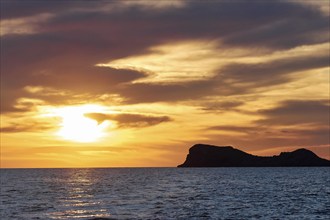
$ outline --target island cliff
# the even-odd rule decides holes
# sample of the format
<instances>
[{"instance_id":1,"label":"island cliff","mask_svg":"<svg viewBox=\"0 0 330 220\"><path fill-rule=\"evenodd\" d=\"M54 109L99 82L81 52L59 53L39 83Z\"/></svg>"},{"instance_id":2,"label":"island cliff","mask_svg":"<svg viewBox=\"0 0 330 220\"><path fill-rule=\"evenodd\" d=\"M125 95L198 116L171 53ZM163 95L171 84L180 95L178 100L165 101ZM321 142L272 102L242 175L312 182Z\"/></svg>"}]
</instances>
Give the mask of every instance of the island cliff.
<instances>
[{"instance_id":1,"label":"island cliff","mask_svg":"<svg viewBox=\"0 0 330 220\"><path fill-rule=\"evenodd\" d=\"M177 167L283 167L306 166L330 166L330 161L319 157L311 151L304 149L298 149L292 152L282 152L279 156L265 157L252 155L242 151L234 148L230 146L216 146L201 144L196 144L190 148L185 162Z\"/></svg>"}]
</instances>

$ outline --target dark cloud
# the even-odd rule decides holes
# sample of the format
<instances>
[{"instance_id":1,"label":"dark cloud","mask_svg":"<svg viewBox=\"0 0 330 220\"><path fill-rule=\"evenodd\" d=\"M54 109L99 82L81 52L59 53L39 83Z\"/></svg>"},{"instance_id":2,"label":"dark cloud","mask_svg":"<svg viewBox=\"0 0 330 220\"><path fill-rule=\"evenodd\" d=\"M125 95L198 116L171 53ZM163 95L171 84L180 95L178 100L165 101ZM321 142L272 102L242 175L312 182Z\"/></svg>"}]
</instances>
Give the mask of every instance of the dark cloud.
<instances>
[{"instance_id":1,"label":"dark cloud","mask_svg":"<svg viewBox=\"0 0 330 220\"><path fill-rule=\"evenodd\" d=\"M329 132L329 128L325 127L312 127L314 128L307 127L282 129L271 126L249 125L251 126L216 126L210 127L206 129L208 132L212 131L212 133L206 134L204 138L207 138L211 143L225 145L230 145L241 146L243 150L243 148L250 150L264 150L267 145L268 148L272 147L295 146L311 146L328 145L330 136Z\"/></svg>"},{"instance_id":2,"label":"dark cloud","mask_svg":"<svg viewBox=\"0 0 330 220\"><path fill-rule=\"evenodd\" d=\"M237 111L237 107L244 105L244 102L240 101L216 101L212 102L204 103L202 108L201 109L205 111L218 112L222 112L234 110Z\"/></svg>"},{"instance_id":3,"label":"dark cloud","mask_svg":"<svg viewBox=\"0 0 330 220\"><path fill-rule=\"evenodd\" d=\"M256 27L249 30L245 30L238 34L232 35L224 39L224 43L239 46L251 46L260 47L260 41L268 47L279 48L290 48L295 47L299 45L310 44L327 41L327 37L326 37L329 33L329 29L325 27L329 26L329 22L326 18L318 20L310 19L310 16L314 17L316 14L314 10L314 16L312 15L312 11L307 12L302 10L300 16L288 18L286 14L282 19L278 18L265 25ZM320 36L320 32L324 32L323 36Z\"/></svg>"},{"instance_id":4,"label":"dark cloud","mask_svg":"<svg viewBox=\"0 0 330 220\"><path fill-rule=\"evenodd\" d=\"M71 155L74 153L78 154L85 151L88 152L88 151L92 151L96 152L99 151L103 153L110 153L108 154L115 153L119 153L127 151L133 151L137 149L121 146L120 147L106 146L107 147L89 145L85 147L79 146L74 146L74 143L73 145L67 146L46 146L30 148L23 152L21 153L28 153L32 152L56 154L63 154L63 153Z\"/></svg>"},{"instance_id":5,"label":"dark cloud","mask_svg":"<svg viewBox=\"0 0 330 220\"><path fill-rule=\"evenodd\" d=\"M319 145L328 145L330 136L329 130L330 120L329 115L330 107L327 101L323 100L312 100L308 101L294 100L290 100L281 103L276 107L259 111L254 114L258 115L265 118L263 119L255 121L246 126L232 125L222 125L207 127L205 131L210 131L213 133L206 135L210 140L227 143L226 141L230 141L232 143L230 144L251 146L251 148L259 148L261 149L266 146L296 146ZM224 132L229 132L234 134L221 134Z\"/></svg>"},{"instance_id":6,"label":"dark cloud","mask_svg":"<svg viewBox=\"0 0 330 220\"><path fill-rule=\"evenodd\" d=\"M313 55L296 57L283 58L272 61L255 64L232 63L219 70L217 74L212 78L199 81L176 84L158 84L140 83L128 84L117 89L117 93L127 98L126 102L131 103L171 101L192 100L208 96L227 96L252 93L256 90L262 88L266 89L270 86L287 83L293 80L292 74L301 71L325 67L329 66L329 56L325 54L317 56ZM211 104L204 109L215 110L221 108L224 110L240 105L240 102L228 102L230 103Z\"/></svg>"},{"instance_id":7,"label":"dark cloud","mask_svg":"<svg viewBox=\"0 0 330 220\"><path fill-rule=\"evenodd\" d=\"M278 59L273 61L254 64L246 64L236 63L230 64L221 69L219 76L223 80L227 80L233 83L240 83L247 88L251 86L262 87L262 86L275 85L283 83L290 81L290 74L298 72L312 69L316 68L320 68L329 66L329 54L313 55L285 58Z\"/></svg>"},{"instance_id":8,"label":"dark cloud","mask_svg":"<svg viewBox=\"0 0 330 220\"><path fill-rule=\"evenodd\" d=\"M118 88L117 92L122 96L127 98L126 103L137 103L160 102L173 102L177 101L186 100L197 99L208 95L213 94L216 86L215 82L210 80L206 80L204 81L190 82L186 83L174 84L159 84L139 83L129 84L122 87Z\"/></svg>"},{"instance_id":9,"label":"dark cloud","mask_svg":"<svg viewBox=\"0 0 330 220\"><path fill-rule=\"evenodd\" d=\"M227 134L220 134L216 134L206 135L203 140L204 144L207 137L208 143L216 145L229 145L238 147L240 149L250 151L264 151L273 150L277 148L284 148L282 147L292 148L296 149L302 147L312 147L323 146L329 153L329 135L320 135L310 136L308 135L302 136L298 134L293 136L279 135L249 135L239 136L235 135L231 136ZM329 157L328 153L323 155Z\"/></svg>"},{"instance_id":10,"label":"dark cloud","mask_svg":"<svg viewBox=\"0 0 330 220\"><path fill-rule=\"evenodd\" d=\"M221 126L212 126L207 128L207 130L222 131L238 132L241 133L256 133L258 131L263 130L262 128L258 128L253 126L232 126L225 125Z\"/></svg>"},{"instance_id":11,"label":"dark cloud","mask_svg":"<svg viewBox=\"0 0 330 220\"><path fill-rule=\"evenodd\" d=\"M115 69L107 67L97 67L93 66L87 67L83 66L69 67L57 65L51 68L37 68L28 72L24 72L24 68L16 72L15 71L11 72L13 74L2 74L1 90L6 91L1 93L1 112L20 111L24 110L13 107L17 99L21 97L31 98L43 100L52 104L67 102L69 94L71 101L75 100L79 101L79 99L74 96L85 94L94 95L92 96L95 100L99 95L106 93L116 93L115 88L121 85L147 76L146 74L137 71L121 69ZM66 91L67 94L45 93L36 93L32 94L24 89L27 86L37 86L49 88L55 88L60 91Z\"/></svg>"},{"instance_id":12,"label":"dark cloud","mask_svg":"<svg viewBox=\"0 0 330 220\"><path fill-rule=\"evenodd\" d=\"M81 0L77 1L49 0L1 0L1 18L6 19L23 17L32 16L37 14L46 13L56 13L70 9L74 8L89 9L103 4L102 1L97 1Z\"/></svg>"},{"instance_id":13,"label":"dark cloud","mask_svg":"<svg viewBox=\"0 0 330 220\"><path fill-rule=\"evenodd\" d=\"M52 64L50 68L43 64L35 69L31 70L31 74L25 73L23 69L8 75L3 75L3 81L6 82L2 87L8 92L0 94L4 97L5 102L2 106L2 111L14 110L13 107L15 100L21 96L42 99L52 103L65 100L68 97L37 95L39 94L29 94L22 89L25 85L34 86L43 86L70 91L73 94L82 94L86 93L93 94L96 99L98 95L107 94L118 94L123 98L122 102L129 103L172 102L186 100L194 100L209 96L226 96L250 93L257 89L292 81L291 74L300 71L324 67L328 66L328 56L309 56L285 58L269 62L254 64L243 64L237 63L228 65L219 71L217 75L209 79L198 81L182 83L161 84L141 83L131 83L132 81L146 77L146 73L132 70L93 66L85 67L84 65L70 66L63 62L64 66ZM210 103L203 109L210 111L213 109L215 111L232 109L242 104L241 102L231 102L225 103Z\"/></svg>"},{"instance_id":14,"label":"dark cloud","mask_svg":"<svg viewBox=\"0 0 330 220\"><path fill-rule=\"evenodd\" d=\"M60 1L26 2L27 7L22 7L24 3L20 2L8 3L3 5L5 16L12 16L21 10L32 13L53 12L56 16L41 27L41 31L51 32L58 35L60 31L71 37L79 36L79 39L97 39L104 43L104 36L108 37L108 42L122 40L128 42L131 47L136 43L152 44L166 41L203 38L222 39L225 44L239 46L275 48L290 48L300 45L327 41L327 38L321 39L313 35L321 32L328 31L329 22L327 17L323 15L316 9L292 2L275 1L240 1L236 2L218 1L203 2L195 1L185 2L185 6L176 8L171 7L160 10L146 10L146 7L134 5L123 7L119 10L101 11L85 9L95 9L102 6L118 5L117 1L111 2L98 1L90 2Z\"/></svg>"},{"instance_id":15,"label":"dark cloud","mask_svg":"<svg viewBox=\"0 0 330 220\"><path fill-rule=\"evenodd\" d=\"M308 101L294 100L289 100L281 103L276 107L259 111L254 113L264 118L265 119L256 120L248 126L237 126L221 125L208 127L207 130L236 132L244 134L274 135L296 136L296 137L308 135L308 136L329 135L329 126L330 120L329 116L330 106L325 100L312 100ZM283 126L288 126L284 130Z\"/></svg>"},{"instance_id":16,"label":"dark cloud","mask_svg":"<svg viewBox=\"0 0 330 220\"><path fill-rule=\"evenodd\" d=\"M1 89L6 92L1 92L1 111L16 110L12 107L18 97L40 97L36 94L32 95L22 89L26 86L43 86L66 90L74 94L88 93L97 96L103 94L119 94L129 103L189 100L214 95L228 95L246 93L260 87L289 82L287 74L296 71L327 66L328 56L305 57L260 64L231 64L220 70L217 77L197 82L164 84L130 83L135 80L145 77L145 73L129 70L122 70L93 66L96 64L121 58L150 52L150 47L164 43L187 40L221 40L223 47L267 48L269 50L280 50L308 44L320 43L329 40L314 36L328 31L329 19L315 9L291 2L277 1L246 1L230 2L226 1L210 2L186 1L184 7L170 7L159 10L153 10L135 5L123 7L119 10L97 10L102 6L116 5L118 1L83 1L6 1L1 3L2 19L34 15L46 12L53 13L53 17L39 24L37 33L30 35L8 35L1 37ZM46 101L54 101L55 97L41 97ZM70 99L70 97L57 97L58 100Z\"/></svg>"},{"instance_id":17,"label":"dark cloud","mask_svg":"<svg viewBox=\"0 0 330 220\"><path fill-rule=\"evenodd\" d=\"M330 118L329 114L330 108L328 101L318 100L308 100L304 101L296 100L286 101L280 104L279 106L272 109L268 109L262 110L257 113L266 118L259 120L256 123L260 125L300 125L304 124L319 125L329 126Z\"/></svg>"},{"instance_id":18,"label":"dark cloud","mask_svg":"<svg viewBox=\"0 0 330 220\"><path fill-rule=\"evenodd\" d=\"M1 128L1 133L10 133L27 132L39 132L52 129L55 127L44 123L31 123L27 122L27 123L18 124L14 123L10 125L2 127Z\"/></svg>"},{"instance_id":19,"label":"dark cloud","mask_svg":"<svg viewBox=\"0 0 330 220\"><path fill-rule=\"evenodd\" d=\"M266 136L271 137L271 136L275 137L279 137L284 136L289 139L291 138L314 137L320 136L329 137L329 128L325 127L311 128L293 128L283 129L271 127L262 126L258 125L242 126L228 126L225 125L221 126L212 126L207 128L207 130L214 131L235 132L247 135L254 135L266 137Z\"/></svg>"},{"instance_id":20,"label":"dark cloud","mask_svg":"<svg viewBox=\"0 0 330 220\"><path fill-rule=\"evenodd\" d=\"M329 128L328 128L324 127L326 128L308 129L291 129L281 130L281 131L284 135L300 137L313 136L321 136L330 138Z\"/></svg>"},{"instance_id":21,"label":"dark cloud","mask_svg":"<svg viewBox=\"0 0 330 220\"><path fill-rule=\"evenodd\" d=\"M136 128L147 127L159 124L164 122L168 122L172 120L172 119L166 116L155 116L139 114L132 114L128 113L114 114L92 113L86 113L85 116L93 119L101 123L106 120L109 120L116 121L119 127L124 128Z\"/></svg>"}]
</instances>

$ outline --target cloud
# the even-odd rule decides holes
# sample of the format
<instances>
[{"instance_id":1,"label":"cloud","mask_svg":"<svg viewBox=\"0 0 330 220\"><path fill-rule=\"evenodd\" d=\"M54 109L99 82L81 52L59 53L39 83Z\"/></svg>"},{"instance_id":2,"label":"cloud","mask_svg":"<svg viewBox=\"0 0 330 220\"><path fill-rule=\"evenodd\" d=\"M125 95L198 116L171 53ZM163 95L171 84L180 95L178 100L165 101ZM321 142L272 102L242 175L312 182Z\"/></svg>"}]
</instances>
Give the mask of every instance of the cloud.
<instances>
[{"instance_id":1,"label":"cloud","mask_svg":"<svg viewBox=\"0 0 330 220\"><path fill-rule=\"evenodd\" d=\"M236 108L245 104L241 101L214 101L212 102L203 103L201 109L205 111L216 112L223 112L235 110L236 111L240 111Z\"/></svg>"},{"instance_id":2,"label":"cloud","mask_svg":"<svg viewBox=\"0 0 330 220\"><path fill-rule=\"evenodd\" d=\"M267 126L276 125L301 125L305 124L316 125L329 126L329 122L330 120L329 115L329 111L330 107L328 102L324 100L291 100L282 102L279 106L271 109L260 110L258 113L265 118L257 121L256 122L257 124L262 125L269 125Z\"/></svg>"},{"instance_id":3,"label":"cloud","mask_svg":"<svg viewBox=\"0 0 330 220\"><path fill-rule=\"evenodd\" d=\"M256 47L284 49L306 44L322 43L328 40L323 34L328 32L329 21L327 16L323 15L320 11L311 7L293 2L273 1L262 2L258 1L250 1L228 2L224 1L214 2L203 2L191 1L180 7L166 7L161 10L148 10L142 5L127 5L119 10L109 12L105 11L99 11L77 10L78 5L67 4L68 8L57 15L41 28L48 31L63 31L71 36L78 34L85 39L86 32L101 40L99 33L109 36L108 40L124 40L132 47L134 42L139 44L149 42L149 46L156 43L167 41L204 38L209 39L221 39L225 45L232 46ZM94 5L89 3L80 6L86 8ZM100 1L93 8L100 8ZM71 11L70 5L76 9ZM127 40L129 39L133 40L130 44ZM114 4L105 4L105 6Z\"/></svg>"},{"instance_id":4,"label":"cloud","mask_svg":"<svg viewBox=\"0 0 330 220\"><path fill-rule=\"evenodd\" d=\"M274 126L267 126L253 125L254 124L246 126L237 126L233 125L227 126L211 126L202 132L206 133L203 139L207 139L209 143L228 145L240 146L240 148L248 150L264 150L286 146L291 148L306 147L325 145L329 146L329 128L325 127L292 127L284 129L278 128Z\"/></svg>"},{"instance_id":5,"label":"cloud","mask_svg":"<svg viewBox=\"0 0 330 220\"><path fill-rule=\"evenodd\" d=\"M300 71L304 71L317 68L328 67L328 54L322 54L317 56L313 55L298 57L290 57L253 64L237 63L228 64L218 71L216 76L206 79L192 82L180 83L162 84L140 83L128 84L118 89L117 92L124 97L126 97L128 103L149 102L192 100L208 96L227 96L252 93L261 88L265 89L273 85L284 84L294 80L292 74Z\"/></svg>"},{"instance_id":6,"label":"cloud","mask_svg":"<svg viewBox=\"0 0 330 220\"><path fill-rule=\"evenodd\" d=\"M307 11L301 10L297 16L298 17L292 17L288 16L283 19L277 18L279 19L274 20L267 24L258 26L249 30L243 30L241 33L229 36L224 39L225 44L228 44L238 46L243 46L258 47L262 46L260 43L268 47L275 48L292 48L301 45L318 43L319 42L325 42L327 41L326 37L329 33L329 29L325 27L329 26L329 21L325 20L329 17L324 15L323 19L309 19L315 16L318 16L318 12L314 10ZM299 21L293 25L294 20L299 18ZM319 34L323 32L323 36Z\"/></svg>"},{"instance_id":7,"label":"cloud","mask_svg":"<svg viewBox=\"0 0 330 220\"><path fill-rule=\"evenodd\" d=\"M329 128L324 127L314 128L315 127L309 128L290 128L284 129L264 126L256 125L243 126L227 125L223 125L221 126L212 126L207 128L207 130L212 131L230 132L234 132L235 134L239 133L245 135L251 136L252 135L256 135L260 137L262 136L275 137L280 137L289 139L294 138L318 137L320 136L329 137Z\"/></svg>"},{"instance_id":8,"label":"cloud","mask_svg":"<svg viewBox=\"0 0 330 220\"><path fill-rule=\"evenodd\" d=\"M329 110L330 106L326 100L290 100L286 101L282 101L275 107L258 111L249 113L264 119L254 120L244 125L236 124L230 124L216 125L207 127L202 131L206 133L205 137L216 144L217 142L245 146L249 146L250 149L263 149L267 146L278 146L307 146L328 145L330 136L329 129Z\"/></svg>"},{"instance_id":9,"label":"cloud","mask_svg":"<svg viewBox=\"0 0 330 220\"><path fill-rule=\"evenodd\" d=\"M95 8L103 4L103 3L95 1L92 3L87 0L83 0L78 2L76 1L55 1L51 0L39 1L12 0L8 1L1 1L1 15L2 19L8 19L24 17L30 16L43 13L59 13L63 11L75 9L88 9Z\"/></svg>"},{"instance_id":10,"label":"cloud","mask_svg":"<svg viewBox=\"0 0 330 220\"><path fill-rule=\"evenodd\" d=\"M243 133L254 133L258 130L260 130L260 128L257 128L253 126L243 126L225 125L220 125L218 126L212 126L207 128L207 130L223 131L227 131Z\"/></svg>"},{"instance_id":11,"label":"cloud","mask_svg":"<svg viewBox=\"0 0 330 220\"><path fill-rule=\"evenodd\" d=\"M248 85L252 83L252 87L259 87L279 84L284 83L290 81L290 74L296 73L296 72L325 67L329 66L329 56L328 52L315 55L299 56L286 58L282 58L266 62L262 62L254 64L233 63L226 66L222 69L220 71L219 77L225 80L229 81L233 83L239 83Z\"/></svg>"},{"instance_id":12,"label":"cloud","mask_svg":"<svg viewBox=\"0 0 330 220\"><path fill-rule=\"evenodd\" d=\"M43 67L31 70L31 73L23 73L25 69L8 71L14 74L6 74L2 77L7 83L2 87L7 91L2 107L2 111L13 111L12 105L15 105L15 100L22 96L32 98L42 99L52 103L66 100L67 96L60 95L61 90L68 94L71 94L71 100L77 94L88 94L95 99L105 94L117 94L122 98L122 102L127 103L172 102L186 100L194 100L210 96L226 96L253 93L255 90L273 85L283 84L295 80L290 76L294 73L311 69L326 67L328 64L328 55L316 55L287 57L265 62L248 64L244 63L232 63L225 66L213 77L191 82L173 82L169 84L163 83L132 83L136 80L146 78L148 74L140 71L128 69L117 69L108 67L92 66L88 67L81 65L70 66L63 62L59 62L63 65L53 66L51 68ZM32 94L26 91L26 87L43 87L59 91L58 95L54 94L52 95L44 93L36 93ZM10 68L17 68L14 66Z\"/></svg>"},{"instance_id":13,"label":"cloud","mask_svg":"<svg viewBox=\"0 0 330 220\"><path fill-rule=\"evenodd\" d=\"M330 138L329 129L329 128L324 127L326 128L308 129L291 129L281 130L282 133L290 137L290 136L303 137L308 137L312 136L316 137L316 138L321 136Z\"/></svg>"},{"instance_id":14,"label":"cloud","mask_svg":"<svg viewBox=\"0 0 330 220\"><path fill-rule=\"evenodd\" d=\"M47 130L53 129L54 127L55 126L44 124L46 123L34 123L24 122L26 123L18 124L14 123L7 126L1 127L1 133L10 133L27 132L41 132Z\"/></svg>"},{"instance_id":15,"label":"cloud","mask_svg":"<svg viewBox=\"0 0 330 220\"><path fill-rule=\"evenodd\" d=\"M76 68L62 67L60 65L45 69L33 69L28 72L24 72L26 67L16 71L14 70L8 72L2 75L3 84L1 84L1 89L5 91L1 93L1 101L2 99L1 111L3 112L18 111L15 107L17 100L21 97L44 100L45 103L56 104L63 102L68 102L68 95L71 101L77 100L80 103L82 95L91 96L96 99L104 94L109 93L116 94L115 88L121 85L146 76L144 73L131 70L117 69L105 67L90 66L92 67L78 66Z\"/></svg>"},{"instance_id":16,"label":"cloud","mask_svg":"<svg viewBox=\"0 0 330 220\"><path fill-rule=\"evenodd\" d=\"M38 27L40 23L40 21L45 21L52 16L49 14L45 14L45 13L39 15L21 18L8 19L2 20L0 21L1 27L1 31L0 36L16 34L24 35L29 34L33 34L38 32Z\"/></svg>"},{"instance_id":17,"label":"cloud","mask_svg":"<svg viewBox=\"0 0 330 220\"><path fill-rule=\"evenodd\" d=\"M248 113L262 117L264 119L255 120L245 126L233 125L220 125L207 127L206 130L236 132L244 134L254 134L267 135L274 134L282 136L283 135L289 136L296 135L297 137L307 135L311 136L318 135L329 135L329 111L330 107L328 102L324 100L286 100L288 101L283 101L277 106L269 109L265 109Z\"/></svg>"},{"instance_id":18,"label":"cloud","mask_svg":"<svg viewBox=\"0 0 330 220\"><path fill-rule=\"evenodd\" d=\"M214 89L214 82L206 80L204 81L200 81L190 82L182 84L159 84L139 83L129 84L122 87L117 90L120 95L127 98L126 103L137 103L160 102L174 102L182 100L188 100L200 98L209 95Z\"/></svg>"},{"instance_id":19,"label":"cloud","mask_svg":"<svg viewBox=\"0 0 330 220\"><path fill-rule=\"evenodd\" d=\"M164 122L168 122L172 120L172 119L167 116L155 116L139 114L124 113L116 114L91 113L88 113L84 115L101 123L106 120L109 120L116 121L118 126L121 128L136 128L147 127L159 124Z\"/></svg>"},{"instance_id":20,"label":"cloud","mask_svg":"<svg viewBox=\"0 0 330 220\"><path fill-rule=\"evenodd\" d=\"M289 82L288 73L326 66L328 56L304 57L278 60L273 62L254 64L233 63L221 68L215 77L194 82L166 84L132 83L149 75L140 71L99 67L94 65L126 57L149 53L152 47L159 45L192 40L219 41L219 48L243 47L251 50L251 54L264 49L268 52L278 51L308 44L322 43L328 40L314 35L325 36L324 32L328 30L329 18L317 10L295 2L273 1L269 2L251 1L229 2L224 1L208 2L189 1L177 7L161 7L157 10L152 10L144 5L128 4L117 10L111 10L115 5L102 1L91 2L53 1L26 3L22 1L7 1L1 6L6 20L40 15L44 13L53 15L40 23L33 22L36 31L28 35L6 35L1 38L3 56L1 66L2 80L1 89L7 93L1 93L1 111L11 111L19 97L40 98L38 94L31 94L23 89L28 86L53 88L59 90L66 90L71 97L86 94L96 98L108 93L118 95L128 103L153 102L170 102L184 100L191 100L209 96L220 95L246 94L257 88ZM53 97L42 96L43 101L66 100L70 98L61 96ZM109 12L103 8L109 8Z\"/></svg>"}]
</instances>

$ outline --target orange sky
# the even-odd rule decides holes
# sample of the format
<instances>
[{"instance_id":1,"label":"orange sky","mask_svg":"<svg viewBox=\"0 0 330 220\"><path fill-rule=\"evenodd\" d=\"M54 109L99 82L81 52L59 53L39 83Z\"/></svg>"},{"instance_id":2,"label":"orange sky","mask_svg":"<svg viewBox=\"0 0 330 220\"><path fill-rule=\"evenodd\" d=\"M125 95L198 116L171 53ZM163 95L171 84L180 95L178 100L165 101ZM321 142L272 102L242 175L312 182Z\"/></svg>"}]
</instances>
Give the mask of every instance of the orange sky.
<instances>
[{"instance_id":1,"label":"orange sky","mask_svg":"<svg viewBox=\"0 0 330 220\"><path fill-rule=\"evenodd\" d=\"M190 1L96 1L92 2L70 1L1 1L1 167L141 167L176 166L184 161L189 148L195 143L230 145L256 155L273 155L303 147L311 150L321 157L330 159L329 114L330 83L329 68L329 8L327 3L322 1L264 1L210 1L206 2Z\"/></svg>"}]
</instances>

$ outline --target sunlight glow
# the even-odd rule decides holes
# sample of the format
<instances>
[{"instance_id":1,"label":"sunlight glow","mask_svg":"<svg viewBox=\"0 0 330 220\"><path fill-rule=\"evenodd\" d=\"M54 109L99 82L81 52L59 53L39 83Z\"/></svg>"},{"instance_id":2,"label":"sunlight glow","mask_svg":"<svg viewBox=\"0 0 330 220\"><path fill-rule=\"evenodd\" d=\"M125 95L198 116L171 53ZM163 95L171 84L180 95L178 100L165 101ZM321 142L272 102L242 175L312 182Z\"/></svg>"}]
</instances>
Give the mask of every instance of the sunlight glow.
<instances>
[{"instance_id":1,"label":"sunlight glow","mask_svg":"<svg viewBox=\"0 0 330 220\"><path fill-rule=\"evenodd\" d=\"M57 134L63 138L69 140L80 142L93 142L97 140L105 135L105 129L108 127L109 123L108 121L103 122L100 124L94 120L84 116L84 114L94 112L99 112L103 109L99 106L93 105L85 105L83 106L67 107L58 109L57 113L62 119L61 128Z\"/></svg>"}]
</instances>

